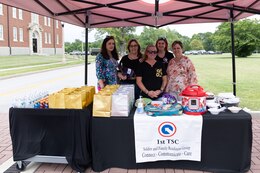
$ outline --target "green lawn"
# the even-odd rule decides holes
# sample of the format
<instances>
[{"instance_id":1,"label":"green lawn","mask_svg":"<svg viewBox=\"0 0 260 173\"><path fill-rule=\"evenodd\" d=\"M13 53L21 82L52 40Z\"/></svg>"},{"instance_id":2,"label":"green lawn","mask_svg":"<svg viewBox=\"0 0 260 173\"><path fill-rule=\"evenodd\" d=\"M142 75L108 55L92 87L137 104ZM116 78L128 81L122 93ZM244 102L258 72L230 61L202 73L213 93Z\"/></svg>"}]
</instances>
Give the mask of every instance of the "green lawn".
<instances>
[{"instance_id":1,"label":"green lawn","mask_svg":"<svg viewBox=\"0 0 260 173\"><path fill-rule=\"evenodd\" d=\"M211 91L215 94L222 92L233 92L232 77L232 63L231 54L224 54L220 55L197 55L189 56L192 60L196 68L200 85L207 91ZM255 54L251 56L246 58L236 58L236 93L240 100L240 106L249 108L252 110L256 110L260 111L260 76L259 78L260 72L260 54Z\"/></svg>"},{"instance_id":2,"label":"green lawn","mask_svg":"<svg viewBox=\"0 0 260 173\"><path fill-rule=\"evenodd\" d=\"M25 73L38 71L42 70L53 69L61 67L70 66L79 64L83 64L85 63L84 56L78 55L73 55L75 56L70 55L66 55L65 57L66 59L66 63L62 63L62 57L61 55L51 56L42 56L34 55L32 56L0 56L0 77L3 77ZM94 56L88 56L88 62L90 63L94 62L95 58ZM44 65L42 66L36 66L38 65ZM31 67L34 66L36 67Z\"/></svg>"},{"instance_id":3,"label":"green lawn","mask_svg":"<svg viewBox=\"0 0 260 173\"><path fill-rule=\"evenodd\" d=\"M220 55L189 55L189 57L193 62L196 68L200 85L207 91L213 92L216 95L221 92L233 92L232 77L232 65L231 54L224 54ZM255 54L247 58L236 58L236 81L237 95L241 101L240 106L250 108L248 109L260 111L260 54ZM0 77L8 76L10 75L30 72L42 70L46 69L50 69L78 64L84 64L84 56L74 56L66 55L66 64L61 63L63 58L59 56L0 56ZM96 56L88 56L88 62L94 62ZM4 69L9 69L16 67L28 67L14 70L7 70L1 71ZM29 66L35 65L39 65L42 64L47 64L40 67L31 67Z\"/></svg>"}]
</instances>

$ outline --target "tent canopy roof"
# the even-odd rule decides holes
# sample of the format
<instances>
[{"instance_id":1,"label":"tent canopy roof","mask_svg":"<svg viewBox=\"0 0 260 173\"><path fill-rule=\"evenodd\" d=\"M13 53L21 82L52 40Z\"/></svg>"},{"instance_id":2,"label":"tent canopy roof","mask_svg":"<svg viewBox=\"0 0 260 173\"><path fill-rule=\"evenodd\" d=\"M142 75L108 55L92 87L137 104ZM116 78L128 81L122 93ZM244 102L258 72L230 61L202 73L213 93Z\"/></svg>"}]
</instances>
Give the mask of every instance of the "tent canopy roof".
<instances>
[{"instance_id":1,"label":"tent canopy roof","mask_svg":"<svg viewBox=\"0 0 260 173\"><path fill-rule=\"evenodd\" d=\"M172 24L204 23L217 22L227 22L230 18L230 12L232 9L234 16L234 20L238 20L255 14L260 14L260 0L167 0L106 0L0 0L0 3L15 7L49 17L68 23L83 27L94 28L127 26L143 26L160 27Z\"/></svg>"}]
</instances>

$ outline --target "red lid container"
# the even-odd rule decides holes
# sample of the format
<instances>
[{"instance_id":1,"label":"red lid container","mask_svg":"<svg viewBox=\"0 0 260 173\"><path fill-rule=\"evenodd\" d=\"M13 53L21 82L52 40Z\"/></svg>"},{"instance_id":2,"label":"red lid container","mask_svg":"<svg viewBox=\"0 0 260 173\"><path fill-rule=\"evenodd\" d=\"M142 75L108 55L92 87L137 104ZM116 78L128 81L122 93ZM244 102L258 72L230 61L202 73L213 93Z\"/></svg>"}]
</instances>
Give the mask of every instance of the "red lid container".
<instances>
[{"instance_id":1,"label":"red lid container","mask_svg":"<svg viewBox=\"0 0 260 173\"><path fill-rule=\"evenodd\" d=\"M197 85L191 85L187 87L182 91L183 92L179 95L183 96L187 96L200 97L207 96L206 92L204 90L201 86Z\"/></svg>"}]
</instances>

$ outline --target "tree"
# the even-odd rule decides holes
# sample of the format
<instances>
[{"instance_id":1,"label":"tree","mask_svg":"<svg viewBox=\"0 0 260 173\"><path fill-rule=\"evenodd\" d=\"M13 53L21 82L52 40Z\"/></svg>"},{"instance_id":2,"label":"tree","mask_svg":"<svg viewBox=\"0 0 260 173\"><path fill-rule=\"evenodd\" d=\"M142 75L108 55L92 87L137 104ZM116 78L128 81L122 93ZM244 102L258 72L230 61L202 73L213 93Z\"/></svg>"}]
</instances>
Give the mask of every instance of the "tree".
<instances>
[{"instance_id":1,"label":"tree","mask_svg":"<svg viewBox=\"0 0 260 173\"><path fill-rule=\"evenodd\" d=\"M73 43L65 42L65 52L80 51L81 51L82 47L82 41L78 39L76 39ZM84 44L83 47L84 49Z\"/></svg>"},{"instance_id":2,"label":"tree","mask_svg":"<svg viewBox=\"0 0 260 173\"><path fill-rule=\"evenodd\" d=\"M190 43L190 45L191 49L196 50L203 50L204 49L203 46L202 41L198 39L193 39Z\"/></svg>"},{"instance_id":3,"label":"tree","mask_svg":"<svg viewBox=\"0 0 260 173\"><path fill-rule=\"evenodd\" d=\"M143 50L145 49L147 45L151 44L155 45L156 42L158 38L163 37L167 39L168 43L168 49L171 50L171 45L174 40L180 40L181 36L177 31L169 29L168 27L164 29L165 28L158 28L160 29L149 27L144 27L142 32L138 38L138 40Z\"/></svg>"},{"instance_id":4,"label":"tree","mask_svg":"<svg viewBox=\"0 0 260 173\"><path fill-rule=\"evenodd\" d=\"M213 41L213 33L209 32L205 32L207 33L201 33L195 34L193 35L191 40L196 39L201 41L204 49L207 51L212 50L214 50Z\"/></svg>"},{"instance_id":5,"label":"tree","mask_svg":"<svg viewBox=\"0 0 260 173\"><path fill-rule=\"evenodd\" d=\"M249 19L240 21L234 23L234 34L235 38L234 42L235 46L235 54L239 57L246 57L251 55L253 51L257 48L259 44L260 32L260 25L258 20L247 20ZM218 28L214 35L214 42L213 40L216 49L225 52L231 52L231 39L230 32L231 34L230 27L230 23L222 23Z\"/></svg>"},{"instance_id":6,"label":"tree","mask_svg":"<svg viewBox=\"0 0 260 173\"><path fill-rule=\"evenodd\" d=\"M135 27L118 27L116 28L98 28L95 36L97 40L98 40L102 39L105 35L109 35L114 36L118 49L119 52L121 56L125 54L126 52L126 45L128 41L132 38L134 38L134 33L136 29ZM101 46L100 44L99 48Z\"/></svg>"}]
</instances>

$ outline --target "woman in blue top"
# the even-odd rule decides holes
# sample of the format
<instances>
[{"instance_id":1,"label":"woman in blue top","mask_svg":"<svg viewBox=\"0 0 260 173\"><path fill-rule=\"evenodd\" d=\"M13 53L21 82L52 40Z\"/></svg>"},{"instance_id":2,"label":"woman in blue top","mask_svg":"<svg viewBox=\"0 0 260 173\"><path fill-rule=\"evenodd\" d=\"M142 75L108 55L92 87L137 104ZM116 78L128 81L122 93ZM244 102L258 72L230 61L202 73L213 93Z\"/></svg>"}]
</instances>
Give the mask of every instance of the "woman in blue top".
<instances>
[{"instance_id":1,"label":"woman in blue top","mask_svg":"<svg viewBox=\"0 0 260 173\"><path fill-rule=\"evenodd\" d=\"M109 85L116 84L118 83L117 72L117 68L118 64L117 60L119 59L115 43L115 40L113 36L107 36L103 41L101 49L101 52L97 55L96 60L96 74L98 81L98 90L99 90L105 87L105 85Z\"/></svg>"}]
</instances>

